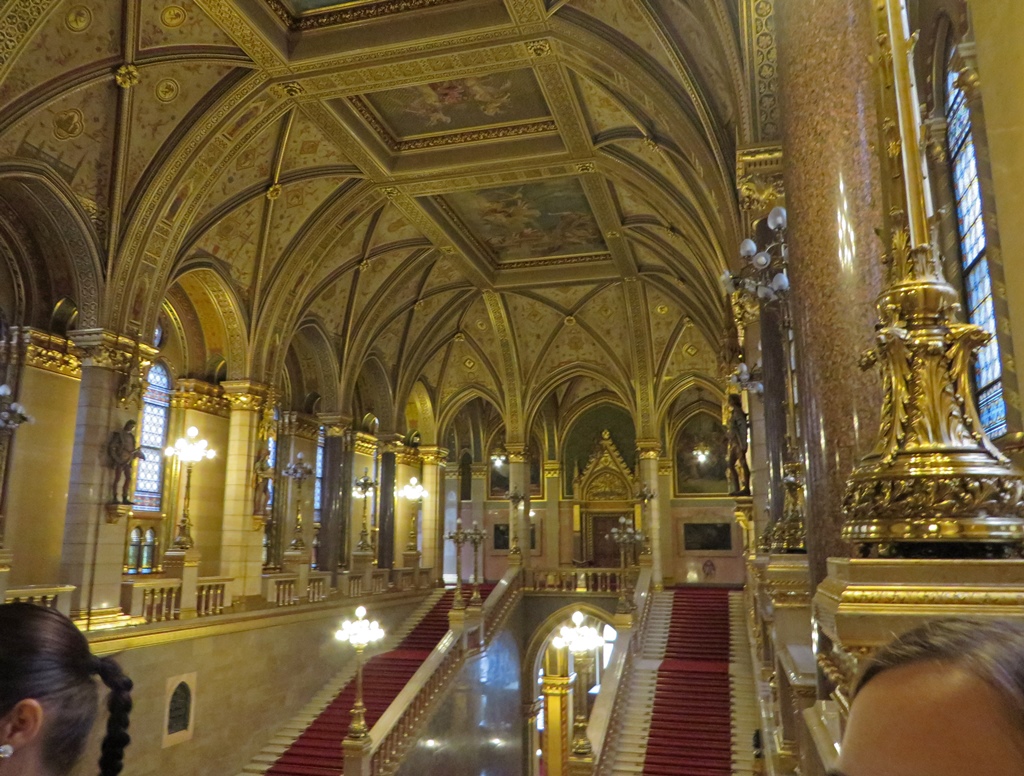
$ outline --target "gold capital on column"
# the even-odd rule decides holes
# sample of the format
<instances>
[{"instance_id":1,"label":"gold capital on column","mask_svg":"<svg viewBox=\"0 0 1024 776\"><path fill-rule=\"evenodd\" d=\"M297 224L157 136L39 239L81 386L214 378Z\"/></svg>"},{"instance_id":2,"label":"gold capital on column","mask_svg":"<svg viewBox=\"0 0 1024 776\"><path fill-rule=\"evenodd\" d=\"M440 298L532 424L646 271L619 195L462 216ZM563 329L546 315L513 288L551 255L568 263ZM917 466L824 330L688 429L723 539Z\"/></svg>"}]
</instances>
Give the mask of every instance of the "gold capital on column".
<instances>
[{"instance_id":1,"label":"gold capital on column","mask_svg":"<svg viewBox=\"0 0 1024 776\"><path fill-rule=\"evenodd\" d=\"M637 440L636 445L637 454L641 460L651 459L656 460L660 457L661 451L661 446L659 441L655 440Z\"/></svg>"},{"instance_id":2,"label":"gold capital on column","mask_svg":"<svg viewBox=\"0 0 1024 776\"><path fill-rule=\"evenodd\" d=\"M266 385L247 380L237 380L235 381L225 381L221 383L225 396L233 410L239 410L258 411L262 409L264 403L268 398L269 391Z\"/></svg>"},{"instance_id":3,"label":"gold capital on column","mask_svg":"<svg viewBox=\"0 0 1024 776\"><path fill-rule=\"evenodd\" d=\"M19 357L26 366L76 378L81 378L81 360L75 346L67 339L60 336L29 327L12 327L11 332L12 336L10 341L0 342L0 363L7 363ZM21 350L20 357L11 351Z\"/></svg>"},{"instance_id":4,"label":"gold capital on column","mask_svg":"<svg viewBox=\"0 0 1024 776\"><path fill-rule=\"evenodd\" d=\"M446 448L434 446L420 446L418 449L419 455L424 464L431 464L440 465L446 463L450 451Z\"/></svg>"},{"instance_id":5,"label":"gold capital on column","mask_svg":"<svg viewBox=\"0 0 1024 776\"><path fill-rule=\"evenodd\" d=\"M178 409L193 410L210 414L220 417L228 417L230 412L231 404L224 394L223 387L197 379L184 378L177 381L176 389L171 398L171 406Z\"/></svg>"}]
</instances>

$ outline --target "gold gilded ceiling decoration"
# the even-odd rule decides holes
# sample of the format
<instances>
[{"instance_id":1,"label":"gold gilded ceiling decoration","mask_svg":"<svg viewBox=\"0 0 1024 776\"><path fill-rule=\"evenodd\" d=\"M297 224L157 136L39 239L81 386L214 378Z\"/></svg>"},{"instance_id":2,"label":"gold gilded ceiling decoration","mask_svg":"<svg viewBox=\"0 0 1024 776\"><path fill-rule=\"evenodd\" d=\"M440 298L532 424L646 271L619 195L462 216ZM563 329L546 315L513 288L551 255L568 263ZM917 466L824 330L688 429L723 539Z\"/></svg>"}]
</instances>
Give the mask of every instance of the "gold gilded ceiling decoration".
<instances>
[{"instance_id":1,"label":"gold gilded ceiling decoration","mask_svg":"<svg viewBox=\"0 0 1024 776\"><path fill-rule=\"evenodd\" d=\"M150 330L167 304L181 320L199 320L208 332L189 349L206 358L224 357L231 378L275 383L301 330L319 356L292 361L309 365L328 353L336 357L337 405L323 410L345 412L364 363L374 358L398 407L418 384L438 403L486 395L506 416L511 444L548 393L567 380L596 379L637 412L647 436L690 374L714 381L714 351L728 311L716 282L738 235L733 142L752 144L738 9L719 1L633 0L547 4L541 0L125 0L36 0L20 4L0 21L0 198L17 197L27 176L75 214L52 224L105 272L78 267L75 288L99 288L79 304L93 321L118 331Z\"/></svg>"}]
</instances>

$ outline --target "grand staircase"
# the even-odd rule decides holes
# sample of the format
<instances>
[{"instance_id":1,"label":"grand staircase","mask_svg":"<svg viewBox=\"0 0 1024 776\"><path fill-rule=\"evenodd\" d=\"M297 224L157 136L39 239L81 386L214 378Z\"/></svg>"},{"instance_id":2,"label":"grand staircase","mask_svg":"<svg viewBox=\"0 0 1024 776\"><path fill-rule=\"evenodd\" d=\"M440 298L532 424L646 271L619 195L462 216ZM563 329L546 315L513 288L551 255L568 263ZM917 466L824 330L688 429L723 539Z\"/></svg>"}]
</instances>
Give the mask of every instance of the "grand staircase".
<instances>
[{"instance_id":1,"label":"grand staircase","mask_svg":"<svg viewBox=\"0 0 1024 776\"><path fill-rule=\"evenodd\" d=\"M293 727L281 733L242 773L264 773L276 776L339 776L343 769L342 749L340 743L346 736L355 695L354 665L341 675L344 682L334 682L312 701L313 713L306 716L300 732ZM449 589L431 599L425 610L414 613L410 620L415 623L393 648L367 660L363 672L363 692L367 725L371 728L398 695L449 629L448 613L454 601L454 589ZM493 587L481 585L481 594L485 597Z\"/></svg>"},{"instance_id":2,"label":"grand staircase","mask_svg":"<svg viewBox=\"0 0 1024 776\"><path fill-rule=\"evenodd\" d=\"M743 612L742 592L721 588L687 588L653 594L647 621L647 632L642 653L634 666L622 726L616 738L611 773L618 776L751 776L753 764L751 741L757 722Z\"/></svg>"}]
</instances>

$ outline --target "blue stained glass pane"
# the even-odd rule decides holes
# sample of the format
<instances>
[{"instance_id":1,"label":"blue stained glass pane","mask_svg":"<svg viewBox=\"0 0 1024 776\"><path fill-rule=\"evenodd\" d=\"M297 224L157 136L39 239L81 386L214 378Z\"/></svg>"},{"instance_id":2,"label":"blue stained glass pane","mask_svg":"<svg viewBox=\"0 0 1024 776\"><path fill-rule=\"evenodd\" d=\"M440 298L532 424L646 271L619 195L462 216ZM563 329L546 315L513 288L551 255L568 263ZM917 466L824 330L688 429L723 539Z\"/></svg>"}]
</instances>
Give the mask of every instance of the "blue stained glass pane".
<instances>
[{"instance_id":1,"label":"blue stained glass pane","mask_svg":"<svg viewBox=\"0 0 1024 776\"><path fill-rule=\"evenodd\" d=\"M979 411L982 424L989 436L996 437L1003 435L1007 432L1006 411L1001 382L979 393Z\"/></svg>"},{"instance_id":2,"label":"blue stained glass pane","mask_svg":"<svg viewBox=\"0 0 1024 776\"><path fill-rule=\"evenodd\" d=\"M323 438L321 437L318 443L316 458L315 471L314 502L314 509L317 513L321 508L321 502L323 471Z\"/></svg>"},{"instance_id":3,"label":"blue stained glass pane","mask_svg":"<svg viewBox=\"0 0 1024 776\"><path fill-rule=\"evenodd\" d=\"M142 428L140 443L142 447L163 448L166 437L167 407L144 401L143 411Z\"/></svg>"},{"instance_id":4,"label":"blue stained glass pane","mask_svg":"<svg viewBox=\"0 0 1024 776\"><path fill-rule=\"evenodd\" d=\"M147 382L151 387L160 388L166 391L170 390L170 377L166 368L161 364L154 364L150 369L147 376Z\"/></svg>"}]
</instances>

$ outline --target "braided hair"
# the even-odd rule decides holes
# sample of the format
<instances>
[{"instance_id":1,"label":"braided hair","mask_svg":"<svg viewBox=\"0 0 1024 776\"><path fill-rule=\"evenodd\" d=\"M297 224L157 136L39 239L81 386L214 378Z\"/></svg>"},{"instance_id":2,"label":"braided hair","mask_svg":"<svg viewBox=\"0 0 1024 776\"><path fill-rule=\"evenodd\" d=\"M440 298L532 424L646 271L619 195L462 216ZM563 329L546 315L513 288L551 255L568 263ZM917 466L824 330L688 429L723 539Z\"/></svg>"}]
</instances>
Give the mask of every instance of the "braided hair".
<instances>
[{"instance_id":1,"label":"braided hair","mask_svg":"<svg viewBox=\"0 0 1024 776\"><path fill-rule=\"evenodd\" d=\"M69 619L55 610L30 604L15 603L0 606L0 717L7 715L21 700L34 699L42 705L47 718L43 731L42 755L47 766L58 776L68 775L82 754L96 717L97 689L93 678L96 674L109 689L107 730L101 746L100 776L117 776L123 768L123 753L130 740L128 733L132 683L113 659L93 657L87 639Z\"/></svg>"}]
</instances>

